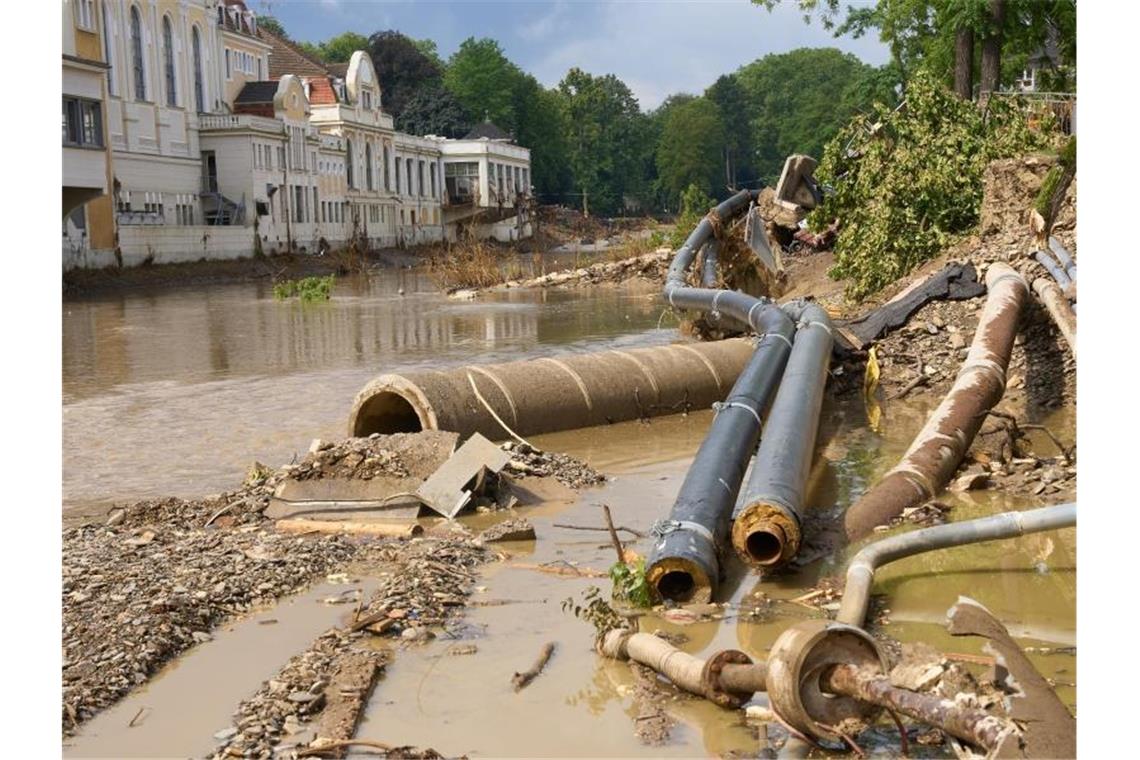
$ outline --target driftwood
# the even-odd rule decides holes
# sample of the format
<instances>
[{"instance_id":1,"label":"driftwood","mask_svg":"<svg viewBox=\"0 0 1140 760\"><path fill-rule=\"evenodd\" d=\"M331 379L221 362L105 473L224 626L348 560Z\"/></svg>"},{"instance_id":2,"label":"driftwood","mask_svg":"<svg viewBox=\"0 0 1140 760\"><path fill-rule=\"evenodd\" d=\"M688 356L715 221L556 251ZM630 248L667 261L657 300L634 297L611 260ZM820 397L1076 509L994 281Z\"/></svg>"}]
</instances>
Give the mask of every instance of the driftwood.
<instances>
[{"instance_id":1,"label":"driftwood","mask_svg":"<svg viewBox=\"0 0 1140 760\"><path fill-rule=\"evenodd\" d=\"M422 535L424 528L417 523L407 524L370 523L346 521L330 521L295 519L282 519L275 522L275 528L280 532L301 534L318 533L326 533L333 534L342 533L380 537L410 538Z\"/></svg>"},{"instance_id":2,"label":"driftwood","mask_svg":"<svg viewBox=\"0 0 1140 760\"><path fill-rule=\"evenodd\" d=\"M886 524L908 508L934 498L951 478L982 424L986 412L1000 400L1005 390L1006 375L1021 310L1028 289L1023 279L1007 264L993 263L987 273L988 297L967 357L951 390L932 414L899 463L847 510L844 520L848 540L855 541L870 533L876 526Z\"/></svg>"},{"instance_id":3,"label":"driftwood","mask_svg":"<svg viewBox=\"0 0 1140 760\"><path fill-rule=\"evenodd\" d=\"M986 289L977 279L976 271L971 264L951 263L925 280L917 282L872 312L848 322L838 323L844 335L855 343L855 349L865 349L876 340L890 332L905 325L913 313L931 300L965 300L982 295Z\"/></svg>"},{"instance_id":4,"label":"driftwood","mask_svg":"<svg viewBox=\"0 0 1140 760\"><path fill-rule=\"evenodd\" d=\"M526 670L522 672L516 672L512 677L511 681L515 691L519 691L524 688L540 674L551 657L555 649L555 642L548 642L543 647L536 661Z\"/></svg>"},{"instance_id":5,"label":"driftwood","mask_svg":"<svg viewBox=\"0 0 1140 760\"><path fill-rule=\"evenodd\" d=\"M537 571L553 575L576 577L587 577L600 578L609 577L606 573L586 567L579 567L567 564L548 564L540 565L536 564L512 562L508 566L513 568Z\"/></svg>"},{"instance_id":6,"label":"driftwood","mask_svg":"<svg viewBox=\"0 0 1140 760\"><path fill-rule=\"evenodd\" d=\"M1076 328L1076 318L1071 305L1056 282L1051 279L1042 277L1033 280L1033 291L1044 306L1069 346L1074 358L1077 353Z\"/></svg>"}]
</instances>

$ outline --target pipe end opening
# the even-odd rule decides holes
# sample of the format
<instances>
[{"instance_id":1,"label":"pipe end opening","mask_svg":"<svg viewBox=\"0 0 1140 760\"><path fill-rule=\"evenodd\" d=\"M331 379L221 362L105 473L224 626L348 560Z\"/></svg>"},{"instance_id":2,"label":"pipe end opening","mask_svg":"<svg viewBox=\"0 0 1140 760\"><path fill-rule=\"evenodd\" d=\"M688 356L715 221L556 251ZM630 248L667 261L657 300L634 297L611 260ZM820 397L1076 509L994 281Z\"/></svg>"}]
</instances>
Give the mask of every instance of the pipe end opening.
<instances>
[{"instance_id":1,"label":"pipe end opening","mask_svg":"<svg viewBox=\"0 0 1140 760\"><path fill-rule=\"evenodd\" d=\"M707 574L700 565L687 559L675 557L667 557L650 566L646 574L647 580L660 598L680 604L693 603L706 603L711 601L712 587Z\"/></svg>"},{"instance_id":2,"label":"pipe end opening","mask_svg":"<svg viewBox=\"0 0 1140 760\"><path fill-rule=\"evenodd\" d=\"M780 560L784 551L784 541L782 536L776 535L776 529L772 531L756 531L749 534L746 540L746 551L754 563L765 566L772 565Z\"/></svg>"},{"instance_id":3,"label":"pipe end opening","mask_svg":"<svg viewBox=\"0 0 1140 760\"><path fill-rule=\"evenodd\" d=\"M672 570L664 574L657 582L657 590L663 598L678 602L688 602L694 594L696 584L691 574L681 570Z\"/></svg>"},{"instance_id":4,"label":"pipe end opening","mask_svg":"<svg viewBox=\"0 0 1140 760\"><path fill-rule=\"evenodd\" d=\"M413 402L395 390L385 390L373 394L360 406L353 420L352 433L354 437L367 437L373 433L386 434L412 432L421 432L424 428L421 416Z\"/></svg>"}]
</instances>

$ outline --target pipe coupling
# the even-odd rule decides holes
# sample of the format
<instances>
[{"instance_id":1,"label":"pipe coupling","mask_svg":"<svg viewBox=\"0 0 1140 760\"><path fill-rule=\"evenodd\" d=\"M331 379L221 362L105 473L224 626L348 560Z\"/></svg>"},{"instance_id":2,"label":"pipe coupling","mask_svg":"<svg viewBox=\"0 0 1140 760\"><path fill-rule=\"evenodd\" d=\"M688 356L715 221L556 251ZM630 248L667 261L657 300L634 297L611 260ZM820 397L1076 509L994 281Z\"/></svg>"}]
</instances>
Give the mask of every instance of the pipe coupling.
<instances>
[{"instance_id":1,"label":"pipe coupling","mask_svg":"<svg viewBox=\"0 0 1140 760\"><path fill-rule=\"evenodd\" d=\"M719 706L729 709L738 709L748 702L754 694L729 691L723 688L721 684L721 672L726 664L752 665L752 659L742 651L729 649L717 653L707 660L702 670L701 677L702 689L705 697Z\"/></svg>"},{"instance_id":2,"label":"pipe coupling","mask_svg":"<svg viewBox=\"0 0 1140 760\"><path fill-rule=\"evenodd\" d=\"M787 628L774 643L768 658L767 690L771 706L777 714L798 731L813 738L834 740L839 738L837 731L849 734L857 733L853 724L858 724L859 729L872 722L881 708L844 696L824 693L820 684L827 669L835 665L850 665L881 673L888 669L885 657L869 634L859 628L826 620L808 620Z\"/></svg>"}]
</instances>

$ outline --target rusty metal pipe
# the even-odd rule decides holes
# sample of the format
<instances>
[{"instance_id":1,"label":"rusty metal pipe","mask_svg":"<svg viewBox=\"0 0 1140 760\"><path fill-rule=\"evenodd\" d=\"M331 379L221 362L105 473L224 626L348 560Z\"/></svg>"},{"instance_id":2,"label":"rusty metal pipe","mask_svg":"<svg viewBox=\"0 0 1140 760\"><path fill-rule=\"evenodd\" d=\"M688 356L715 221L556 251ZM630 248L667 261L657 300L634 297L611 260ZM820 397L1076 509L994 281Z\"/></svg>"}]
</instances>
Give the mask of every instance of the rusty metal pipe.
<instances>
[{"instance_id":1,"label":"rusty metal pipe","mask_svg":"<svg viewBox=\"0 0 1140 760\"><path fill-rule=\"evenodd\" d=\"M933 498L952 476L979 429L987 412L1004 394L1007 370L1022 307L1028 291L1025 280L1007 264L993 263L986 273L988 296L967 357L952 388L915 439L902 460L848 510L845 516L845 528L848 539L854 541L866 536L877 526L885 524L908 508Z\"/></svg>"},{"instance_id":2,"label":"rusty metal pipe","mask_svg":"<svg viewBox=\"0 0 1140 760\"><path fill-rule=\"evenodd\" d=\"M893 686L887 676L869 674L849 665L835 665L821 675L821 685L824 691L837 695L849 696L860 701L892 710L941 729L949 734L990 751L995 749L1016 729L1011 722L980 709L963 706L950 700Z\"/></svg>"},{"instance_id":3,"label":"rusty metal pipe","mask_svg":"<svg viewBox=\"0 0 1140 760\"><path fill-rule=\"evenodd\" d=\"M1070 527L1076 524L1076 503L1070 503L1020 512L1008 512L977 519L925 528L894 536L869 544L857 553L848 566L843 596L836 617L838 622L861 627L865 619L876 568L900 559L931 551L969 544L1015 537L1033 533Z\"/></svg>"}]
</instances>

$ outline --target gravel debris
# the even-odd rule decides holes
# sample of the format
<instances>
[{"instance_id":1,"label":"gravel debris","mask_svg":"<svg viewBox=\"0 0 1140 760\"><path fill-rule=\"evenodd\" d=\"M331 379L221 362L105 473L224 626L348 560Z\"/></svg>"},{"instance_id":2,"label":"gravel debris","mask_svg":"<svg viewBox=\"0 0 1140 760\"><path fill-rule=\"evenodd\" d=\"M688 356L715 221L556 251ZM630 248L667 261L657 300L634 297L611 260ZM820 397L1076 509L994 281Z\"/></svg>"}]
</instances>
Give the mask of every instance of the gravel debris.
<instances>
[{"instance_id":1,"label":"gravel debris","mask_svg":"<svg viewBox=\"0 0 1140 760\"><path fill-rule=\"evenodd\" d=\"M236 530L181 529L176 524L155 530L125 527L85 526L63 532L62 604L63 612L63 725L65 734L148 679L164 663L209 636L209 632L226 619L246 612L252 607L301 590L315 578L338 568L359 554L363 546L335 536L289 537L250 525Z\"/></svg>"},{"instance_id":2,"label":"gravel debris","mask_svg":"<svg viewBox=\"0 0 1140 760\"><path fill-rule=\"evenodd\" d=\"M541 451L521 442L509 442L503 445L503 449L511 453L512 457L504 469L508 475L520 477L553 477L569 488L576 490L602 484L606 481L606 477L595 470L586 463L565 454Z\"/></svg>"}]
</instances>

